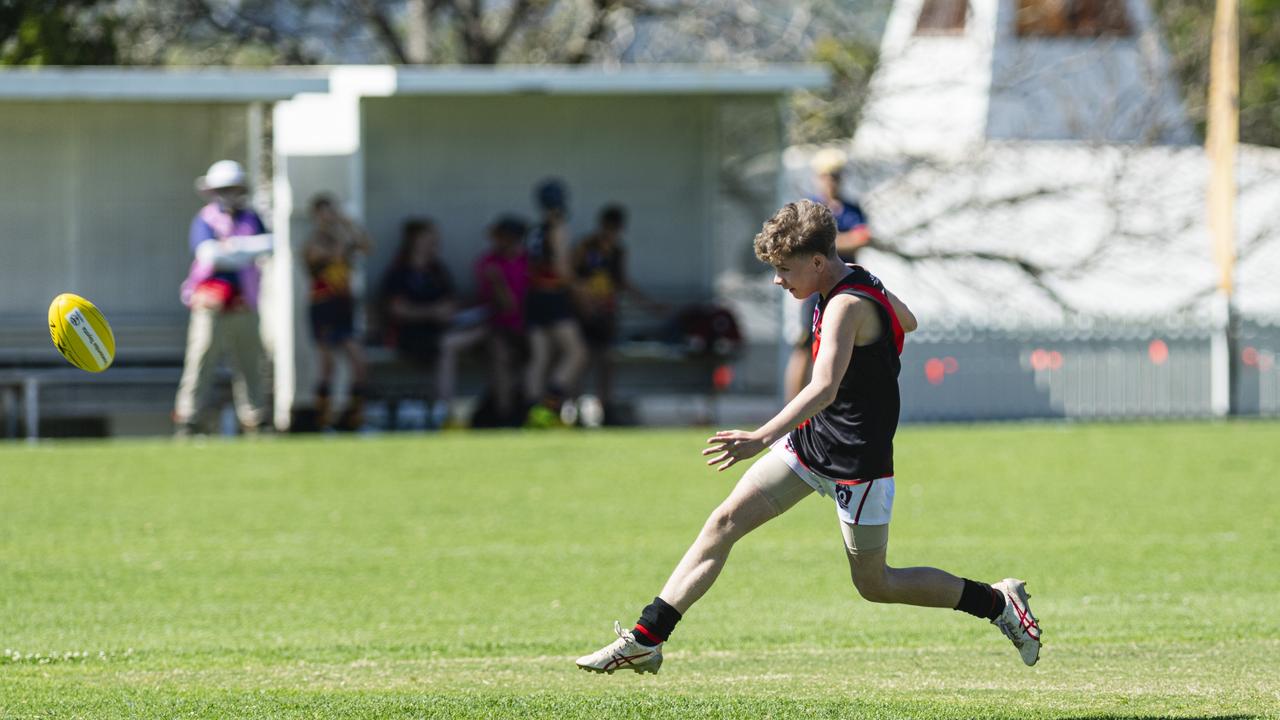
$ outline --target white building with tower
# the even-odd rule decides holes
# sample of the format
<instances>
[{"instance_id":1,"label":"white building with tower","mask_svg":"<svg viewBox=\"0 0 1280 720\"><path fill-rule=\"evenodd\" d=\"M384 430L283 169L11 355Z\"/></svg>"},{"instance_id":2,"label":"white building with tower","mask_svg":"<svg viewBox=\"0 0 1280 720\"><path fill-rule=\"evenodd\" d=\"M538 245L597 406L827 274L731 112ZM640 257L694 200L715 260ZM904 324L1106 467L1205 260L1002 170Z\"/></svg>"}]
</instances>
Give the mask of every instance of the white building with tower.
<instances>
[{"instance_id":1,"label":"white building with tower","mask_svg":"<svg viewBox=\"0 0 1280 720\"><path fill-rule=\"evenodd\" d=\"M1225 389L1211 383L1210 347L1221 316L1214 297L1218 278L1206 218L1207 158L1186 112L1148 0L896 0L890 13L863 118L854 137L839 146L851 156L844 186L868 211L876 244L858 257L916 309L923 328L904 360L904 417L917 418L1052 416L1208 415L1220 409ZM1237 164L1239 233L1235 301L1244 321L1234 359L1241 366L1235 394L1242 412L1280 413L1280 283L1280 153L1276 148L1241 146ZM813 148L792 148L785 159L792 196L807 192Z\"/></svg>"},{"instance_id":2,"label":"white building with tower","mask_svg":"<svg viewBox=\"0 0 1280 720\"><path fill-rule=\"evenodd\" d=\"M1157 28L1147 0L898 0L893 6L880 47L880 62L853 146L861 157L906 154L959 158L991 141L1025 140L1139 144L1187 144L1195 141Z\"/></svg>"}]
</instances>

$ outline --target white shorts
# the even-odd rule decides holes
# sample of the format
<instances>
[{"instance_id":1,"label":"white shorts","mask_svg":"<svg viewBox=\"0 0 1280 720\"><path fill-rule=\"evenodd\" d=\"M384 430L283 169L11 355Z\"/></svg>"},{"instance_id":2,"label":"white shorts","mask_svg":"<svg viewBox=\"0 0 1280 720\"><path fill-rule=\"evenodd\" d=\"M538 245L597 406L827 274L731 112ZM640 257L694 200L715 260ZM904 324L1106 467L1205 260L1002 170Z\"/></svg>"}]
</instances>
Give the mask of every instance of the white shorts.
<instances>
[{"instance_id":1,"label":"white shorts","mask_svg":"<svg viewBox=\"0 0 1280 720\"><path fill-rule=\"evenodd\" d=\"M800 459L790 444L789 437L784 437L773 444L772 448L796 475L820 494L835 498L837 515L846 525L886 525L890 522L895 489L893 476L866 480L837 480L827 477L808 468Z\"/></svg>"}]
</instances>

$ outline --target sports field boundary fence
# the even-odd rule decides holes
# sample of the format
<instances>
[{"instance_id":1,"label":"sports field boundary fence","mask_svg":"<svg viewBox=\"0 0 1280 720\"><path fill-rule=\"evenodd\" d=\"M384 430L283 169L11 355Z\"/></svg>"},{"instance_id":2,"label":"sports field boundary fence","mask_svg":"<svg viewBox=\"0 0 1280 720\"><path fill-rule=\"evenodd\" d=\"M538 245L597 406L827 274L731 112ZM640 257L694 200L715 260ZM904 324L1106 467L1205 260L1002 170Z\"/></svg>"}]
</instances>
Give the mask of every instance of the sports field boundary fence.
<instances>
[{"instance_id":1,"label":"sports field boundary fence","mask_svg":"<svg viewBox=\"0 0 1280 720\"><path fill-rule=\"evenodd\" d=\"M959 325L912 334L902 357L902 419L907 422L1073 418L1084 419L1166 419L1211 417L1211 339L1216 330L1209 324L1160 321L1131 322L1083 319L1061 327L1005 329ZM1235 415L1280 417L1280 320L1242 319L1231 354L1236 370L1233 390Z\"/></svg>"}]
</instances>

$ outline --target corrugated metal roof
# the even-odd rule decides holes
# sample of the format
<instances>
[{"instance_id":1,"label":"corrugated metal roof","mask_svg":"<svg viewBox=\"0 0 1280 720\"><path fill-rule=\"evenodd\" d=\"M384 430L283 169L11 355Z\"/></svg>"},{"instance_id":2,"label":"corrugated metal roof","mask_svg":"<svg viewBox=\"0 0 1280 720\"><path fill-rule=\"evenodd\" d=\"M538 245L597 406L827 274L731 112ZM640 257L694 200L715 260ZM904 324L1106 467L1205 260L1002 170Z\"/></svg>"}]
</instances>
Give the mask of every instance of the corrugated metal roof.
<instances>
[{"instance_id":1,"label":"corrugated metal roof","mask_svg":"<svg viewBox=\"0 0 1280 720\"><path fill-rule=\"evenodd\" d=\"M348 66L261 69L201 68L88 67L20 68L0 70L0 100L170 102L242 102L283 100L304 92L321 93L331 90L362 96L537 93L571 95L628 94L784 94L795 90L824 88L831 80L826 67L807 63L751 66L641 65L608 68L596 66Z\"/></svg>"},{"instance_id":2,"label":"corrugated metal roof","mask_svg":"<svg viewBox=\"0 0 1280 720\"><path fill-rule=\"evenodd\" d=\"M824 88L830 84L830 72L825 66L809 64L781 64L753 66L665 65L632 65L617 67L581 66L436 66L425 67L375 66L336 67L333 73L334 90L364 95L494 94L531 93L571 95L628 94L784 94L795 90Z\"/></svg>"},{"instance_id":3,"label":"corrugated metal roof","mask_svg":"<svg viewBox=\"0 0 1280 720\"><path fill-rule=\"evenodd\" d=\"M53 67L49 68L13 68L0 71L0 100L166 102L245 102L282 100L304 92L325 92L329 89L328 68L254 70L222 68Z\"/></svg>"}]
</instances>

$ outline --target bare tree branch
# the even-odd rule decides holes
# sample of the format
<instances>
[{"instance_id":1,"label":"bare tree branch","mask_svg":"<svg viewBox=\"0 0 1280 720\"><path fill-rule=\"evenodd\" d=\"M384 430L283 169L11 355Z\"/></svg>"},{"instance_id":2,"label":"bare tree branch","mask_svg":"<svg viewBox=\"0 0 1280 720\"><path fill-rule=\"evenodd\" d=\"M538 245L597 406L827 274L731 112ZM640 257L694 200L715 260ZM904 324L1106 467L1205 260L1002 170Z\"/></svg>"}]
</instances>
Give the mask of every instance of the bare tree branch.
<instances>
[{"instance_id":1,"label":"bare tree branch","mask_svg":"<svg viewBox=\"0 0 1280 720\"><path fill-rule=\"evenodd\" d=\"M1280 223L1280 215L1272 223L1264 223L1258 231L1244 242L1240 246L1236 259L1237 266L1258 252L1280 240L1280 233L1276 233L1274 228ZM1190 310L1219 291L1219 286L1217 280L1203 286L1189 297L1176 308L1175 312L1185 312Z\"/></svg>"},{"instance_id":2,"label":"bare tree branch","mask_svg":"<svg viewBox=\"0 0 1280 720\"><path fill-rule=\"evenodd\" d=\"M530 0L514 0L510 9L506 20L493 40L493 44L500 49L506 47L516 32L522 27L533 4Z\"/></svg>"},{"instance_id":3,"label":"bare tree branch","mask_svg":"<svg viewBox=\"0 0 1280 720\"><path fill-rule=\"evenodd\" d=\"M592 58L592 46L600 40L604 33L610 15L620 3L613 0L592 0L592 14L585 31L573 39L561 61L570 64L583 64Z\"/></svg>"},{"instance_id":4,"label":"bare tree branch","mask_svg":"<svg viewBox=\"0 0 1280 720\"><path fill-rule=\"evenodd\" d=\"M409 64L413 63L402 42L400 37L380 3L375 0L357 0L358 11L373 28L376 34L388 50L395 62L402 64Z\"/></svg>"},{"instance_id":5,"label":"bare tree branch","mask_svg":"<svg viewBox=\"0 0 1280 720\"><path fill-rule=\"evenodd\" d=\"M1047 277L1054 272L1054 268L1049 268L1017 256L997 252L977 250L931 250L923 252L914 252L906 251L894 244L873 238L868 245L869 248L894 256L910 264L918 264L926 262L945 262L969 260L975 260L998 264L1016 269L1046 295L1051 300L1063 310L1073 310L1072 304L1058 293L1047 281Z\"/></svg>"},{"instance_id":6,"label":"bare tree branch","mask_svg":"<svg viewBox=\"0 0 1280 720\"><path fill-rule=\"evenodd\" d=\"M1082 189L1083 186L1064 186L1060 187L1040 187L1018 193L985 200L976 201L971 198L966 198L918 220L913 224L898 230L893 234L897 237L904 237L916 234L927 229L943 219L951 217L960 212L988 212L999 208L1019 205L1036 199L1056 196L1074 189Z\"/></svg>"},{"instance_id":7,"label":"bare tree branch","mask_svg":"<svg viewBox=\"0 0 1280 720\"><path fill-rule=\"evenodd\" d=\"M286 36L273 24L259 18L246 15L239 4L226 8L227 15L226 19L220 19L218 11L206 0L186 0L186 5L195 17L208 23L218 31L235 39L238 45L258 43L281 50L285 62L291 64L314 64L317 60L304 52L297 36Z\"/></svg>"}]
</instances>

